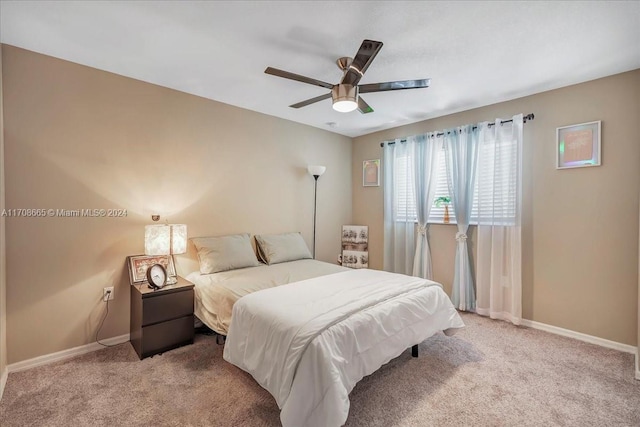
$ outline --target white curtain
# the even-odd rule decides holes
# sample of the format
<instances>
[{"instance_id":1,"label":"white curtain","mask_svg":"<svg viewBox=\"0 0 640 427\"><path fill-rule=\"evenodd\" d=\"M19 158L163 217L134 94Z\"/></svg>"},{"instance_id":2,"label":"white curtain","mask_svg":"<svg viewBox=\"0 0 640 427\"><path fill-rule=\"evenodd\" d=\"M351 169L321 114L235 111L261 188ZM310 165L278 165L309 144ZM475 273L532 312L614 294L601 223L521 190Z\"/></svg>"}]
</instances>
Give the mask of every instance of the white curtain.
<instances>
[{"instance_id":1,"label":"white curtain","mask_svg":"<svg viewBox=\"0 0 640 427\"><path fill-rule=\"evenodd\" d=\"M415 250L415 191L413 174L415 141L402 141L398 139L392 144L386 143L383 149L384 203L384 270L403 274L412 275Z\"/></svg>"},{"instance_id":2,"label":"white curtain","mask_svg":"<svg viewBox=\"0 0 640 427\"><path fill-rule=\"evenodd\" d=\"M476 276L477 292L477 313L496 319L508 320L517 325L521 322L522 311L521 236L523 115L513 116L512 123L502 123L499 119L490 127L487 122L479 124L478 205L477 272Z\"/></svg>"},{"instance_id":3,"label":"white curtain","mask_svg":"<svg viewBox=\"0 0 640 427\"><path fill-rule=\"evenodd\" d=\"M453 129L445 130L444 135L444 145L447 164L447 180L457 223L455 267L452 295L452 303L459 309L465 311L474 311L476 302L470 256L467 244L467 235L473 203L476 171L478 159L478 130L470 125L466 125Z\"/></svg>"},{"instance_id":4,"label":"white curtain","mask_svg":"<svg viewBox=\"0 0 640 427\"><path fill-rule=\"evenodd\" d=\"M432 133L395 140L393 144L386 143L383 152L384 176L384 270L431 279L432 275L431 258L427 233L428 220L435 193L435 181L439 158L438 153L443 140Z\"/></svg>"},{"instance_id":5,"label":"white curtain","mask_svg":"<svg viewBox=\"0 0 640 427\"><path fill-rule=\"evenodd\" d=\"M436 132L415 137L414 179L415 187L415 200L417 223L416 250L413 265L413 276L431 279L433 278L430 249L428 241L428 220L435 195L439 155L439 150L443 142L441 137L437 137Z\"/></svg>"}]
</instances>

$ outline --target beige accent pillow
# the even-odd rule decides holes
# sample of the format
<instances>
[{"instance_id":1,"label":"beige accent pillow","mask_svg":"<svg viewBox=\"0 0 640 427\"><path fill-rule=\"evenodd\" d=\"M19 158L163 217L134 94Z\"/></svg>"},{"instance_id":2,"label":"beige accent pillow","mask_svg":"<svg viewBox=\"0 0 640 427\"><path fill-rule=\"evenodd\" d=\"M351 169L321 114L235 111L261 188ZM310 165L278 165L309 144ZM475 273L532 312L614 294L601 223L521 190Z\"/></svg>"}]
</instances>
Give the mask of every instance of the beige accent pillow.
<instances>
[{"instance_id":1,"label":"beige accent pillow","mask_svg":"<svg viewBox=\"0 0 640 427\"><path fill-rule=\"evenodd\" d=\"M304 240L299 232L294 233L288 233L273 235L256 235L255 238L259 256L263 262L270 265L290 261L313 258Z\"/></svg>"},{"instance_id":2,"label":"beige accent pillow","mask_svg":"<svg viewBox=\"0 0 640 427\"><path fill-rule=\"evenodd\" d=\"M252 247L249 234L239 234L227 236L194 238L192 240L197 249L198 256L200 264L200 273L207 274L236 269L256 266L260 265Z\"/></svg>"}]
</instances>

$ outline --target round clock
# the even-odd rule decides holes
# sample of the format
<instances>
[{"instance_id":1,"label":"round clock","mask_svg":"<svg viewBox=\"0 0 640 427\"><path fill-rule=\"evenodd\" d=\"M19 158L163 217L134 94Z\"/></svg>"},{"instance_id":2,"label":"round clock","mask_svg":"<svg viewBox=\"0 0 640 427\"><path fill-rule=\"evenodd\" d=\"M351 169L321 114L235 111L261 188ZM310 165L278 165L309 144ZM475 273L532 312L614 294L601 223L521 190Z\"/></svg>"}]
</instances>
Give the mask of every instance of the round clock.
<instances>
[{"instance_id":1,"label":"round clock","mask_svg":"<svg viewBox=\"0 0 640 427\"><path fill-rule=\"evenodd\" d=\"M167 274L165 269L163 265L159 264L154 264L147 269L146 277L150 287L155 289L159 289L166 285L167 278Z\"/></svg>"}]
</instances>

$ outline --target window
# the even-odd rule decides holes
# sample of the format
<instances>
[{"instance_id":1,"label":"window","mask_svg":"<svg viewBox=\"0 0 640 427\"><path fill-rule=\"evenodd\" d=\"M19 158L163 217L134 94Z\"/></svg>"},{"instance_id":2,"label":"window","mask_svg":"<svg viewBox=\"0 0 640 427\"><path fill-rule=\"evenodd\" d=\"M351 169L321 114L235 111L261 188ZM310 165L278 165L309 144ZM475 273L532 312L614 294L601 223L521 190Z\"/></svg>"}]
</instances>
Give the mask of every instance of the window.
<instances>
[{"instance_id":1,"label":"window","mask_svg":"<svg viewBox=\"0 0 640 427\"><path fill-rule=\"evenodd\" d=\"M438 169L435 183L436 187L434 201L440 197L446 196L451 197L448 186L446 173L447 169L444 146L443 144L439 151ZM445 205L438 206L434 204L431 208L430 214L428 222L431 223L444 223ZM450 220L449 223L455 224L455 211L452 203L450 203L448 208Z\"/></svg>"},{"instance_id":2,"label":"window","mask_svg":"<svg viewBox=\"0 0 640 427\"><path fill-rule=\"evenodd\" d=\"M508 141L501 143L490 142L482 144L476 175L474 194L470 223L477 224L481 215L485 218L508 225L514 223L516 216L517 196L516 179L518 156L516 141ZM417 222L413 176L413 159L406 155L395 159L395 209L397 221L412 221ZM442 196L450 196L447 180L447 164L443 145L439 152L438 168L435 182L436 188L434 200ZM428 223L444 223L445 207L432 205ZM450 224L456 224L454 207L451 203L449 206Z\"/></svg>"},{"instance_id":3,"label":"window","mask_svg":"<svg viewBox=\"0 0 640 427\"><path fill-rule=\"evenodd\" d=\"M395 159L394 194L394 207L396 221L406 222L407 221L417 221L417 217L415 199L415 191L413 181L414 172L413 169L413 159L408 155L400 156Z\"/></svg>"},{"instance_id":4,"label":"window","mask_svg":"<svg viewBox=\"0 0 640 427\"><path fill-rule=\"evenodd\" d=\"M417 222L417 214L415 200L415 188L413 182L413 160L409 155L395 158L395 177L394 181L395 191L395 203L396 221L412 221ZM446 165L444 147L439 150L438 170L435 184L436 186L435 198L442 196L449 196L446 172ZM443 223L445 209L444 205L438 207L434 205L431 209L428 223ZM455 214L452 205L449 205L450 222L455 223Z\"/></svg>"},{"instance_id":5,"label":"window","mask_svg":"<svg viewBox=\"0 0 640 427\"><path fill-rule=\"evenodd\" d=\"M471 223L477 224L480 219L503 225L513 225L518 214L517 209L518 187L517 189L519 162L518 143L514 140L506 140L502 142L488 141L483 143L479 154L478 169L476 173L476 179L471 219Z\"/></svg>"}]
</instances>

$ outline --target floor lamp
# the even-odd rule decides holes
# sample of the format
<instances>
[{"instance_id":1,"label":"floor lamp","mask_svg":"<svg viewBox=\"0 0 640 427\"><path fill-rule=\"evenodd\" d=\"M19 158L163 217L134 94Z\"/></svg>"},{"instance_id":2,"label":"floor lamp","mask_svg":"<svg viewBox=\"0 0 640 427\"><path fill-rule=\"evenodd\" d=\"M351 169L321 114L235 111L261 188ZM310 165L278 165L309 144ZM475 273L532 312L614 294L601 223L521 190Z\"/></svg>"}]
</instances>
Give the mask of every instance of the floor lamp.
<instances>
[{"instance_id":1,"label":"floor lamp","mask_svg":"<svg viewBox=\"0 0 640 427\"><path fill-rule=\"evenodd\" d=\"M315 245L316 237L316 218L317 196L317 183L318 179L326 170L326 166L314 165L308 165L308 170L309 174L313 176L315 180L314 195L314 207L313 230L313 257L315 260L315 249L316 243Z\"/></svg>"}]
</instances>

